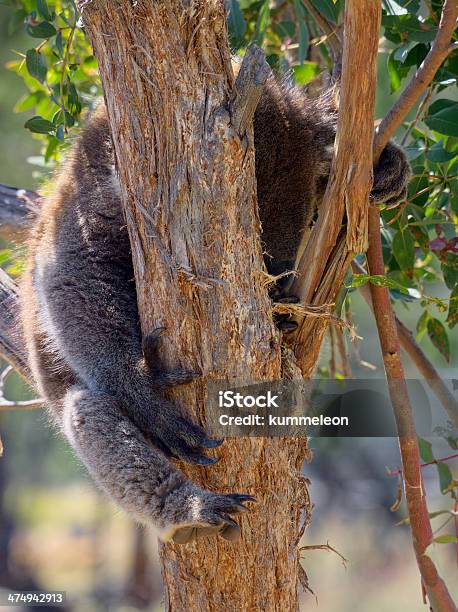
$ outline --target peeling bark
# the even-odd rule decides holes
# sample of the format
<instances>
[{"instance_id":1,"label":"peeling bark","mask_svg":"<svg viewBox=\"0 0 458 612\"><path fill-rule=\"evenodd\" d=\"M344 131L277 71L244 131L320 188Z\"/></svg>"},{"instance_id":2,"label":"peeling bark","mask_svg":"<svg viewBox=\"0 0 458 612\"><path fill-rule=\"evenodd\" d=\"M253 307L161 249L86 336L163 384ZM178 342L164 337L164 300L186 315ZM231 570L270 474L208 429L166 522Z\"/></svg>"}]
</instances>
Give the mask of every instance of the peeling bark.
<instances>
[{"instance_id":1,"label":"peeling bark","mask_svg":"<svg viewBox=\"0 0 458 612\"><path fill-rule=\"evenodd\" d=\"M381 15L381 3L368 0L347 0L345 8L344 39L339 117L336 140L336 152L327 189L319 212L319 216L298 266L298 273L291 291L305 304L318 305L335 302L355 253L366 251L367 245L367 230L368 198L372 182L372 154L373 124L376 78L376 63ZM293 340L294 350L304 376L309 377L313 375L324 335L329 321L326 317L319 319L306 316ZM347 217L348 225L345 232L341 230L345 212Z\"/></svg>"}]
</instances>

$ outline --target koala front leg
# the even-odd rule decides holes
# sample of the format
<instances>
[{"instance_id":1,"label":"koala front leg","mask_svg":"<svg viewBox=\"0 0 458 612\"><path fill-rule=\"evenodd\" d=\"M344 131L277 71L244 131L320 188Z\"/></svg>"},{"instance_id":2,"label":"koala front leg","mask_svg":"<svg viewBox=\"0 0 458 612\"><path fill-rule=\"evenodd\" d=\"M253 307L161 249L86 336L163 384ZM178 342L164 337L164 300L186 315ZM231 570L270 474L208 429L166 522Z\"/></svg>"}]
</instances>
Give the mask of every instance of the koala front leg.
<instances>
[{"instance_id":1,"label":"koala front leg","mask_svg":"<svg viewBox=\"0 0 458 612\"><path fill-rule=\"evenodd\" d=\"M122 508L142 522L155 524L162 539L171 539L178 543L186 543L203 536L218 534L228 540L236 540L240 534L240 528L231 516L247 509L243 502L255 501L251 495L232 494L228 495L216 494L201 488L186 479L167 459L160 451L148 445L142 434L125 414L122 404L111 396L93 392L83 387L75 386L68 391L63 401L62 426L68 439L94 479L114 500Z\"/></svg>"}]
</instances>

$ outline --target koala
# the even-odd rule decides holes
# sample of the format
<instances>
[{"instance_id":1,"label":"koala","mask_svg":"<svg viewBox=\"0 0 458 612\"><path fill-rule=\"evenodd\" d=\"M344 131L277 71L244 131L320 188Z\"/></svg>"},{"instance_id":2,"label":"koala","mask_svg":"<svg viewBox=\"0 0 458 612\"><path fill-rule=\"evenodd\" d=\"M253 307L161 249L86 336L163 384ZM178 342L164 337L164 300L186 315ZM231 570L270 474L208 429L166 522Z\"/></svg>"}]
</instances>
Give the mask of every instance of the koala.
<instances>
[{"instance_id":1,"label":"koala","mask_svg":"<svg viewBox=\"0 0 458 612\"><path fill-rule=\"evenodd\" d=\"M245 493L220 494L206 490L189 480L171 463L170 458L208 467L217 461L205 453L223 442L208 438L207 433L178 406L164 397L164 389L194 380L196 373L183 370L165 370L161 365L161 327L142 338L129 240L120 199L106 107L101 103L76 141L55 180L51 194L43 198L41 209L30 235L26 269L21 288L21 314L29 362L39 393L44 397L52 415L97 484L122 508L141 522L154 525L162 539L184 544L200 537L217 534L230 541L238 538L240 529L234 517L256 499ZM267 268L275 276L291 268L305 228L309 226L326 185L333 151L337 112L330 95L311 100L302 90L269 78L254 118L254 137L258 196ZM403 151L392 142L385 150L377 167L371 197L376 201L394 201L403 197L409 169Z\"/></svg>"}]
</instances>

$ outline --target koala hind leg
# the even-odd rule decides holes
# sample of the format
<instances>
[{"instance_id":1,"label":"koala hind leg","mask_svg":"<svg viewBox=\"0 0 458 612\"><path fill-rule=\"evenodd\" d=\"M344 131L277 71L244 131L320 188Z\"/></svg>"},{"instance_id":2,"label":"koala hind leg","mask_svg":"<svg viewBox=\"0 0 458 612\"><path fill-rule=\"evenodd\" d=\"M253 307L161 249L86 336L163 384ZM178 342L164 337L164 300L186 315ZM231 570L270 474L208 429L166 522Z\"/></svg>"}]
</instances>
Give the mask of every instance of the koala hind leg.
<instances>
[{"instance_id":1,"label":"koala hind leg","mask_svg":"<svg viewBox=\"0 0 458 612\"><path fill-rule=\"evenodd\" d=\"M140 431L125 414L122 404L114 397L100 393L95 393L83 387L73 386L63 400L62 423L63 430L77 453L95 480L116 502L119 506L143 523L154 523L163 539L172 539L178 543L186 543L203 536L217 534L228 540L233 540L239 537L240 528L230 515L246 510L244 502L255 501L253 497L239 494L223 495L204 490L185 478L183 474L175 468L159 450L149 445Z\"/></svg>"}]
</instances>

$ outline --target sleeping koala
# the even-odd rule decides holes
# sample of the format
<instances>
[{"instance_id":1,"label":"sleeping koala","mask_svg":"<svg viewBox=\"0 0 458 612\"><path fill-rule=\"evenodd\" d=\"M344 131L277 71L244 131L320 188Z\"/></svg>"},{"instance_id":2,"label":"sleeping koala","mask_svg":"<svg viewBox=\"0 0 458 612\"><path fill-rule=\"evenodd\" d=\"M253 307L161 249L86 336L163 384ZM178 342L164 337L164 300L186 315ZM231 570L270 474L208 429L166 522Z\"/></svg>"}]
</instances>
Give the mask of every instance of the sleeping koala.
<instances>
[{"instance_id":1,"label":"sleeping koala","mask_svg":"<svg viewBox=\"0 0 458 612\"><path fill-rule=\"evenodd\" d=\"M203 429L191 420L181 408L164 398L163 389L191 381L196 374L186 371L165 371L161 369L160 338L163 330L158 328L142 339L138 312L129 240L119 195L106 109L102 103L90 118L55 181L53 193L42 201L41 212L30 235L27 267L22 284L22 318L30 365L39 391L46 400L54 418L97 483L121 507L142 522L154 524L162 538L184 543L205 535L218 534L231 541L239 536L239 528L233 517L255 499L250 495L234 493L227 495L210 492L186 479L169 460L169 456L204 466L216 462L204 453L223 442L209 439ZM254 119L257 188L267 268L274 275L291 268L305 228L309 226L326 185L332 154L337 115L330 95L311 100L298 88L282 84L270 77ZM385 150L376 169L372 198L376 201L396 201L404 196L409 170L403 151L392 142Z\"/></svg>"}]
</instances>

